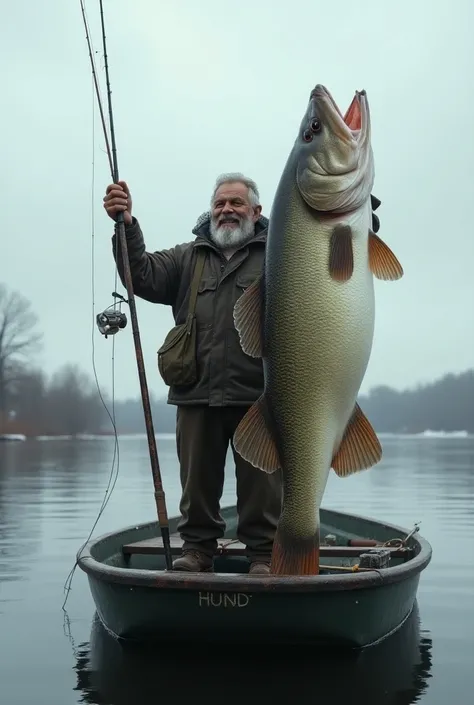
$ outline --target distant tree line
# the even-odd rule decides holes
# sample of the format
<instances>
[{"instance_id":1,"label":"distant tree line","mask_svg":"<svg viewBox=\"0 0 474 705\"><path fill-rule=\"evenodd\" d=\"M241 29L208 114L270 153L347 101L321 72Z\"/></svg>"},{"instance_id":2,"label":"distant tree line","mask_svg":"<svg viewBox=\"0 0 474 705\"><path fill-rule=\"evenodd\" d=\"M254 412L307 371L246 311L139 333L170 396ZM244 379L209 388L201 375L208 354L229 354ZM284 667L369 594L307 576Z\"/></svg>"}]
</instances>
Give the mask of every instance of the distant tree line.
<instances>
[{"instance_id":1,"label":"distant tree line","mask_svg":"<svg viewBox=\"0 0 474 705\"><path fill-rule=\"evenodd\" d=\"M474 368L458 375L449 374L431 384L419 385L413 389L398 391L387 386L379 386L372 389L368 395L361 395L358 400L364 412L378 433L420 433L426 430L439 431L467 431L474 434ZM116 402L116 412L117 424L124 432L145 433L141 399ZM155 428L157 432L175 432L176 408L166 404L166 400L158 400L153 403L152 408Z\"/></svg>"},{"instance_id":2,"label":"distant tree line","mask_svg":"<svg viewBox=\"0 0 474 705\"><path fill-rule=\"evenodd\" d=\"M398 391L386 386L374 387L367 396L360 396L359 403L377 431L393 433L420 433L426 430L450 432L455 431L466 431L474 434L474 368L459 374L447 374L440 379L430 384L420 385L413 389Z\"/></svg>"},{"instance_id":3,"label":"distant tree line","mask_svg":"<svg viewBox=\"0 0 474 705\"><path fill-rule=\"evenodd\" d=\"M105 426L106 413L95 386L89 377L76 366L66 364L49 379L40 369L18 369L14 379L9 378L8 394L4 406L5 410L0 417L0 433L21 433L29 436L52 435L62 435L73 436L81 434L101 432Z\"/></svg>"},{"instance_id":4,"label":"distant tree line","mask_svg":"<svg viewBox=\"0 0 474 705\"><path fill-rule=\"evenodd\" d=\"M77 366L66 364L49 379L34 363L35 355L41 348L42 336L37 330L38 320L28 300L17 292L10 292L0 283L0 433L23 433L28 436L49 435L112 434L113 428L109 415L113 413L111 400L105 396L101 400L95 381ZM474 369L458 374L448 374L435 382L407 390L398 391L387 386L379 386L359 398L360 405L378 432L419 433L429 429L435 431L453 431L464 430L474 433ZM141 397L116 401L114 405L117 433L146 433ZM176 408L150 394L154 428L157 433L175 433Z\"/></svg>"},{"instance_id":5,"label":"distant tree line","mask_svg":"<svg viewBox=\"0 0 474 705\"><path fill-rule=\"evenodd\" d=\"M29 436L43 435L77 435L83 433L93 433L103 428L106 413L95 386L90 377L74 365L66 364L49 379L35 363L35 356L42 348L42 334L38 332L38 319L29 302L20 292L7 290L6 286L0 283L0 433L22 433Z\"/></svg>"},{"instance_id":6,"label":"distant tree line","mask_svg":"<svg viewBox=\"0 0 474 705\"><path fill-rule=\"evenodd\" d=\"M145 427L141 398L112 402L109 396L99 391L95 380L76 365L65 364L49 378L34 361L42 346L42 335L38 330L38 318L32 309L30 302L18 291L8 291L7 287L0 283L0 433L21 433L30 437L44 435L59 435L74 436L86 434L110 434L114 432L112 418L115 410L115 425L119 433L145 433ZM154 425L157 432L174 432L176 410L150 394Z\"/></svg>"},{"instance_id":7,"label":"distant tree line","mask_svg":"<svg viewBox=\"0 0 474 705\"><path fill-rule=\"evenodd\" d=\"M117 430L119 433L138 434L142 434L146 433L142 402L141 397L135 399L119 400L115 402L115 417ZM150 392L150 403L152 411L152 416L154 428L156 433L174 433L176 428L176 407L172 405L168 405L165 399L157 398Z\"/></svg>"}]
</instances>

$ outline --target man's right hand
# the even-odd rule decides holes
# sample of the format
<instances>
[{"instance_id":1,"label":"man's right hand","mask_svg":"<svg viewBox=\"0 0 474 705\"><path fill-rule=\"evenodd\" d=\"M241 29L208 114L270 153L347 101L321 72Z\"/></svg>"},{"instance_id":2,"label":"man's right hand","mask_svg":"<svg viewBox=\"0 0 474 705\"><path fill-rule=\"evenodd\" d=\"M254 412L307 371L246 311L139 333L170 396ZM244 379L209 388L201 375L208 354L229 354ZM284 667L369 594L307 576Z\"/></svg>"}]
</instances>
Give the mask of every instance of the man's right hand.
<instances>
[{"instance_id":1,"label":"man's right hand","mask_svg":"<svg viewBox=\"0 0 474 705\"><path fill-rule=\"evenodd\" d=\"M108 185L106 189L106 194L103 199L104 203L104 207L107 213L112 220L116 221L117 215L121 210L124 214L124 221L126 225L132 224L132 199L127 184L123 181L118 181L120 182Z\"/></svg>"}]
</instances>

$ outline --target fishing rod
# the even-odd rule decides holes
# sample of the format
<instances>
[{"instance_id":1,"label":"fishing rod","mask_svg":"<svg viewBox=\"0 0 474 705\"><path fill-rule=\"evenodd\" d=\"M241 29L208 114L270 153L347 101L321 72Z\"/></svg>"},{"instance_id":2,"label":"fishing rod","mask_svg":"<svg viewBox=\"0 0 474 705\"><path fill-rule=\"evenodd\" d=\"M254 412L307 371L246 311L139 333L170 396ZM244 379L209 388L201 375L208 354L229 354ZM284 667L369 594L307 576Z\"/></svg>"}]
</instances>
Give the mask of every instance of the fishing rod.
<instances>
[{"instance_id":1,"label":"fishing rod","mask_svg":"<svg viewBox=\"0 0 474 705\"><path fill-rule=\"evenodd\" d=\"M166 503L159 462L143 356L135 302L125 229L124 214L120 210L117 215L115 228L121 250L124 270L124 278L127 291L133 335L139 378L144 416L147 434L154 489L154 494L159 524L162 537L167 569L172 571L172 560L169 525ZM108 64L103 3L99 0L104 58L104 65L106 77L110 132L112 149L110 150L96 77L87 24L85 17L84 2L80 0L97 96L101 113L103 127L113 183L118 183L119 175ZM106 336L115 334L126 325L126 318L122 312L116 312L109 313L105 311L97 316L97 322L100 332ZM115 297L126 300L114 292Z\"/></svg>"},{"instance_id":2,"label":"fishing rod","mask_svg":"<svg viewBox=\"0 0 474 705\"><path fill-rule=\"evenodd\" d=\"M82 0L80 2L83 19L86 33L86 37L88 46L90 59L91 61L92 73L100 114L106 144L106 148L112 177L113 179L113 167L111 154L103 110L102 104L95 67L91 43L89 35L85 10L84 3Z\"/></svg>"}]
</instances>

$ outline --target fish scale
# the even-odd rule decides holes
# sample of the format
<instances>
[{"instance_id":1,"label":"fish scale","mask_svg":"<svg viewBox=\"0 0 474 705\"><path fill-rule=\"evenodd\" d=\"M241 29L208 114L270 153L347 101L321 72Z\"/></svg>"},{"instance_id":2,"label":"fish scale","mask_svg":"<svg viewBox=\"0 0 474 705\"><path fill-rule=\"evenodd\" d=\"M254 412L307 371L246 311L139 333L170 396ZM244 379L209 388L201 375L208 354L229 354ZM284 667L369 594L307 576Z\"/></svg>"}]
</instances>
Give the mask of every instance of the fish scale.
<instances>
[{"instance_id":1,"label":"fish scale","mask_svg":"<svg viewBox=\"0 0 474 705\"><path fill-rule=\"evenodd\" d=\"M327 272L331 226L323 222L318 226L301 205L299 217L292 216L290 228L279 228L277 224L288 219L276 216L266 267L268 315L263 332L270 348L278 350L278 354L270 357L267 364L270 406L281 437L281 461L285 468L297 468L299 472L288 472L283 475L285 503L282 519L290 532L300 536L310 537L317 530L318 520L314 510L320 504L326 484L332 456L354 408L358 389L351 381L363 377L370 352L373 311L373 278L365 276L368 258L357 258L363 248L355 248L356 262L360 262L347 286L332 281ZM361 217L358 228L352 225L354 241L367 245L368 219ZM283 198L279 203L290 212L295 213L300 197L293 188L288 195L288 202ZM368 328L367 335L359 336L363 324ZM361 299L368 302L359 314ZM298 245L289 247L298 238Z\"/></svg>"},{"instance_id":2,"label":"fish scale","mask_svg":"<svg viewBox=\"0 0 474 705\"><path fill-rule=\"evenodd\" d=\"M315 87L276 192L269 223L264 274L246 290L235 305L234 320L245 353L263 357L265 391L240 422L233 439L237 453L264 472L282 471L283 504L273 546L271 569L275 574L316 574L319 569L319 510L331 467L342 477L377 464L383 452L375 433L356 401L370 357L373 337L375 310L373 278L398 279L403 271L392 251L371 230L371 191L374 175L370 135L370 117L365 93L357 93L344 119L326 88Z\"/></svg>"}]
</instances>

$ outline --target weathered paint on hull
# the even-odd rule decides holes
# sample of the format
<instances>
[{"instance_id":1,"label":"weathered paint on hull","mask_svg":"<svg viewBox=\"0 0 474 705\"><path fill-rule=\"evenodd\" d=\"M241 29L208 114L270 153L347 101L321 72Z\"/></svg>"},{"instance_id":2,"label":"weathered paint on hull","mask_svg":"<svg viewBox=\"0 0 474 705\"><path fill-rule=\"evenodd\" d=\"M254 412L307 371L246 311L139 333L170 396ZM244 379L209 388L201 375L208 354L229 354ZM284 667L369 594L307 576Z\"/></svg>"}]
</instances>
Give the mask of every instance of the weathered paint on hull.
<instances>
[{"instance_id":1,"label":"weathered paint on hull","mask_svg":"<svg viewBox=\"0 0 474 705\"><path fill-rule=\"evenodd\" d=\"M201 590L177 591L112 584L89 577L91 590L98 614L104 626L118 638L129 640L159 642L188 641L232 643L265 642L294 644L335 645L351 648L359 648L375 643L401 626L413 609L419 580L419 574L404 582L381 587L338 593L305 594L294 595Z\"/></svg>"}]
</instances>

